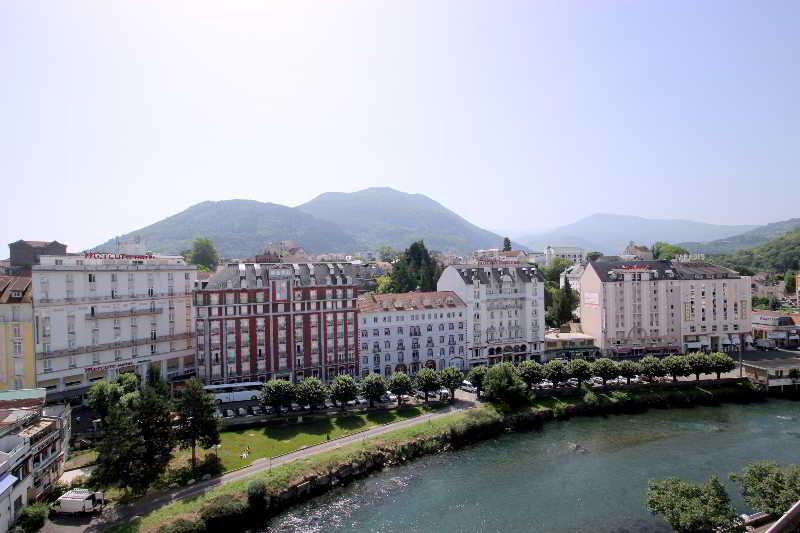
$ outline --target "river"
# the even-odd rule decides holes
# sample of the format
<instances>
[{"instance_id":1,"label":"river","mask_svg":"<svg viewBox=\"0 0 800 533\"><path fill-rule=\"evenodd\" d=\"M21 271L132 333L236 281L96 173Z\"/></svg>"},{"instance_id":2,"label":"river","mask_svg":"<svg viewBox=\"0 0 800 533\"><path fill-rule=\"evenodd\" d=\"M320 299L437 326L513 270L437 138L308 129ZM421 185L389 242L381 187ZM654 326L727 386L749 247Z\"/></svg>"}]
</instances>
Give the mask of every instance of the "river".
<instances>
[{"instance_id":1,"label":"river","mask_svg":"<svg viewBox=\"0 0 800 533\"><path fill-rule=\"evenodd\" d=\"M512 531L562 532L575 531L610 532L670 531L666 523L646 511L644 501L648 479L678 476L699 482L714 472L723 480L739 512L747 511L729 474L756 460L776 460L782 463L800 463L800 402L773 400L761 404L648 411L642 414L576 419L546 424L542 431L508 435L451 453L426 457L376 474L312 500L272 519L264 530L270 532L300 531L413 532Z\"/></svg>"}]
</instances>

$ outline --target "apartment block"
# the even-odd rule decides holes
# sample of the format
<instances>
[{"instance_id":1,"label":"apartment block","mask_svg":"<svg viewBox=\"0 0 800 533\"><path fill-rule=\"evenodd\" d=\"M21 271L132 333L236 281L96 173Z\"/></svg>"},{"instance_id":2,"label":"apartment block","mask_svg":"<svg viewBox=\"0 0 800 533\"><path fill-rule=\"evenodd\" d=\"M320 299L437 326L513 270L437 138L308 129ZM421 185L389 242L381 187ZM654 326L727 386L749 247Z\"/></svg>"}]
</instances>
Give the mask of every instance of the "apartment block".
<instances>
[{"instance_id":1,"label":"apartment block","mask_svg":"<svg viewBox=\"0 0 800 533\"><path fill-rule=\"evenodd\" d=\"M31 277L20 277L0 276L0 391L35 387L35 357L33 339L33 313L31 283Z\"/></svg>"}]
</instances>

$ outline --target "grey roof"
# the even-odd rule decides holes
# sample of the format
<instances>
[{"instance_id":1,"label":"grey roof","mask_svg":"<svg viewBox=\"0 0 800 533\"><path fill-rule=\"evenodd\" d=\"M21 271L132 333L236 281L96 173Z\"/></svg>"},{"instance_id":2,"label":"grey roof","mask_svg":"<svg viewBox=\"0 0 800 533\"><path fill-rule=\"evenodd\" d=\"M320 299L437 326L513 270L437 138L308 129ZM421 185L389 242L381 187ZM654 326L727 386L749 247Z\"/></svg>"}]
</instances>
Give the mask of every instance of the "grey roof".
<instances>
[{"instance_id":1,"label":"grey roof","mask_svg":"<svg viewBox=\"0 0 800 533\"><path fill-rule=\"evenodd\" d=\"M599 257L590 263L602 281L613 281L609 276L610 272L620 270L647 270L656 271L660 279L668 278L675 279L703 279L740 278L739 274L733 270L702 261L685 262L661 260L624 260L615 256Z\"/></svg>"},{"instance_id":2,"label":"grey roof","mask_svg":"<svg viewBox=\"0 0 800 533\"><path fill-rule=\"evenodd\" d=\"M349 263L230 263L223 269L213 274L201 289L205 290L238 289L253 289L258 288L259 279L263 287L267 287L269 280L293 278L296 286L317 286L348 285L353 284L354 270L353 265Z\"/></svg>"},{"instance_id":3,"label":"grey roof","mask_svg":"<svg viewBox=\"0 0 800 533\"><path fill-rule=\"evenodd\" d=\"M544 282L543 276L535 265L525 266L491 267L480 265L465 265L463 266L453 266L457 271L466 284L472 284L476 282L480 284L498 284L503 275L508 275L523 282L529 282L533 280Z\"/></svg>"}]
</instances>

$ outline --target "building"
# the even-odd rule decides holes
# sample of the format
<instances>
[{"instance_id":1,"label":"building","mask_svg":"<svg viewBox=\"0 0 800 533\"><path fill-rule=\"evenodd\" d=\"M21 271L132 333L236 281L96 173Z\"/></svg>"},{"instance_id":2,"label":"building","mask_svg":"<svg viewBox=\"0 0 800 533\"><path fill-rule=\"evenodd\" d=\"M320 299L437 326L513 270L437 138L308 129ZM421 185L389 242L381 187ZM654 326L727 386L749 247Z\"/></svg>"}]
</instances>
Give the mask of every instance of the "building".
<instances>
[{"instance_id":1,"label":"building","mask_svg":"<svg viewBox=\"0 0 800 533\"><path fill-rule=\"evenodd\" d=\"M260 381L276 378L298 381L310 375L330 382L338 374L358 375L358 329L357 288L352 265L348 263L283 263L277 264L231 263L200 284L194 292L197 345L196 355L199 376L209 383Z\"/></svg>"},{"instance_id":2,"label":"building","mask_svg":"<svg viewBox=\"0 0 800 533\"><path fill-rule=\"evenodd\" d=\"M49 401L65 398L81 398L93 383L102 379L114 379L119 372L134 371L144 376L150 366L159 368L163 379L178 380L194 374L193 323L191 309L191 294L196 275L196 267L186 264L181 256L133 255L109 253L86 253L66 256L41 256L39 265L33 267L32 282L34 308L37 385L47 389Z\"/></svg>"},{"instance_id":3,"label":"building","mask_svg":"<svg viewBox=\"0 0 800 533\"><path fill-rule=\"evenodd\" d=\"M532 261L526 251L522 250L510 250L506 251L497 248L493 249L486 249L473 251L468 264L476 264L490 266L526 265Z\"/></svg>"},{"instance_id":4,"label":"building","mask_svg":"<svg viewBox=\"0 0 800 533\"><path fill-rule=\"evenodd\" d=\"M558 329L548 329L545 334L545 345L543 357L544 361L557 358L570 360L576 358L582 358L593 357L599 354L599 351L595 345L593 336L583 333L570 331L562 331Z\"/></svg>"},{"instance_id":5,"label":"building","mask_svg":"<svg viewBox=\"0 0 800 533\"><path fill-rule=\"evenodd\" d=\"M756 383L769 387L779 387L782 391L787 385L796 388L800 382L800 358L796 357L788 357L784 358L773 358L762 360L746 360L742 362L743 373L745 377Z\"/></svg>"},{"instance_id":6,"label":"building","mask_svg":"<svg viewBox=\"0 0 800 533\"><path fill-rule=\"evenodd\" d=\"M24 507L52 488L63 473L63 466L67 456L71 430L71 412L68 405L45 407L46 390L42 389L25 389L0 393L0 532L8 531Z\"/></svg>"},{"instance_id":7,"label":"building","mask_svg":"<svg viewBox=\"0 0 800 533\"><path fill-rule=\"evenodd\" d=\"M473 265L447 266L437 283L438 291L453 291L467 306L466 318L467 368L477 365L491 364L502 361L512 361L517 362L528 359L540 359L544 348L545 319L544 304L545 287L544 280L536 265L500 267Z\"/></svg>"},{"instance_id":8,"label":"building","mask_svg":"<svg viewBox=\"0 0 800 533\"><path fill-rule=\"evenodd\" d=\"M586 260L586 252L583 248L575 246L547 246L544 251L544 264L548 266L552 265L556 258L560 258L568 261L574 264L583 264Z\"/></svg>"},{"instance_id":9,"label":"building","mask_svg":"<svg viewBox=\"0 0 800 533\"><path fill-rule=\"evenodd\" d=\"M581 277L585 268L585 264L575 264L568 267L561 273L559 279L560 283L559 287L563 289L566 283L568 279L571 288L579 293L581 289L580 282Z\"/></svg>"},{"instance_id":10,"label":"building","mask_svg":"<svg viewBox=\"0 0 800 533\"><path fill-rule=\"evenodd\" d=\"M404 372L413 375L422 367L442 370L447 367L466 368L466 320L467 308L463 301L452 291L437 292L418 292L395 294L367 294L359 297L361 374L378 373L387 377L394 372Z\"/></svg>"},{"instance_id":11,"label":"building","mask_svg":"<svg viewBox=\"0 0 800 533\"><path fill-rule=\"evenodd\" d=\"M648 353L663 354L701 350L706 351L734 351L752 342L750 308L750 279L729 269L702 262L624 260L617 258L601 258L589 263L581 279L580 313L583 331L594 337L598 348L605 354L620 357L638 357Z\"/></svg>"},{"instance_id":12,"label":"building","mask_svg":"<svg viewBox=\"0 0 800 533\"><path fill-rule=\"evenodd\" d=\"M763 298L779 300L784 296L785 290L784 283L776 278L773 273L763 272L759 272L751 277L751 284L752 296L755 298Z\"/></svg>"},{"instance_id":13,"label":"building","mask_svg":"<svg viewBox=\"0 0 800 533\"><path fill-rule=\"evenodd\" d=\"M40 257L43 255L66 255L67 246L56 241L47 242L45 241L32 241L20 240L9 244L10 256L10 273L17 275L22 275L29 276L33 266L39 264Z\"/></svg>"},{"instance_id":14,"label":"building","mask_svg":"<svg viewBox=\"0 0 800 533\"><path fill-rule=\"evenodd\" d=\"M774 341L776 347L783 348L798 348L800 345L800 325L796 324L792 316L783 314L777 312L761 311L752 311L752 330L754 342L760 339L766 339Z\"/></svg>"},{"instance_id":15,"label":"building","mask_svg":"<svg viewBox=\"0 0 800 533\"><path fill-rule=\"evenodd\" d=\"M31 277L14 277L0 276L0 391L35 387L35 356L33 340L33 315Z\"/></svg>"},{"instance_id":16,"label":"building","mask_svg":"<svg viewBox=\"0 0 800 533\"><path fill-rule=\"evenodd\" d=\"M654 257L651 249L643 245L637 245L631 240L624 250L621 257L626 260L644 260L649 261L654 259Z\"/></svg>"}]
</instances>

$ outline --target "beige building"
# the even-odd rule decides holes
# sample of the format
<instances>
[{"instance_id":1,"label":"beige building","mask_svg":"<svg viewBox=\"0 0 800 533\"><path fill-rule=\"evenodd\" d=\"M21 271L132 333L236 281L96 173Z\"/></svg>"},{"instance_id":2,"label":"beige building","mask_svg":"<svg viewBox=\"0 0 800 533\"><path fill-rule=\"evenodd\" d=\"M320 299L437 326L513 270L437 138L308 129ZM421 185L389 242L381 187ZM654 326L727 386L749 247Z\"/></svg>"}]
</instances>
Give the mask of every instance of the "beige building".
<instances>
[{"instance_id":1,"label":"beige building","mask_svg":"<svg viewBox=\"0 0 800 533\"><path fill-rule=\"evenodd\" d=\"M0 276L0 391L34 387L35 381L35 373L34 368L35 355L33 341L33 315L31 281L30 277L18 277Z\"/></svg>"},{"instance_id":2,"label":"beige building","mask_svg":"<svg viewBox=\"0 0 800 533\"><path fill-rule=\"evenodd\" d=\"M638 357L646 354L682 353L695 350L714 351L732 351L752 342L750 310L750 279L729 269L703 262L655 261L627 261L616 258L602 258L588 265L581 279L581 320L584 333L594 337L597 346L604 354L621 357Z\"/></svg>"}]
</instances>

